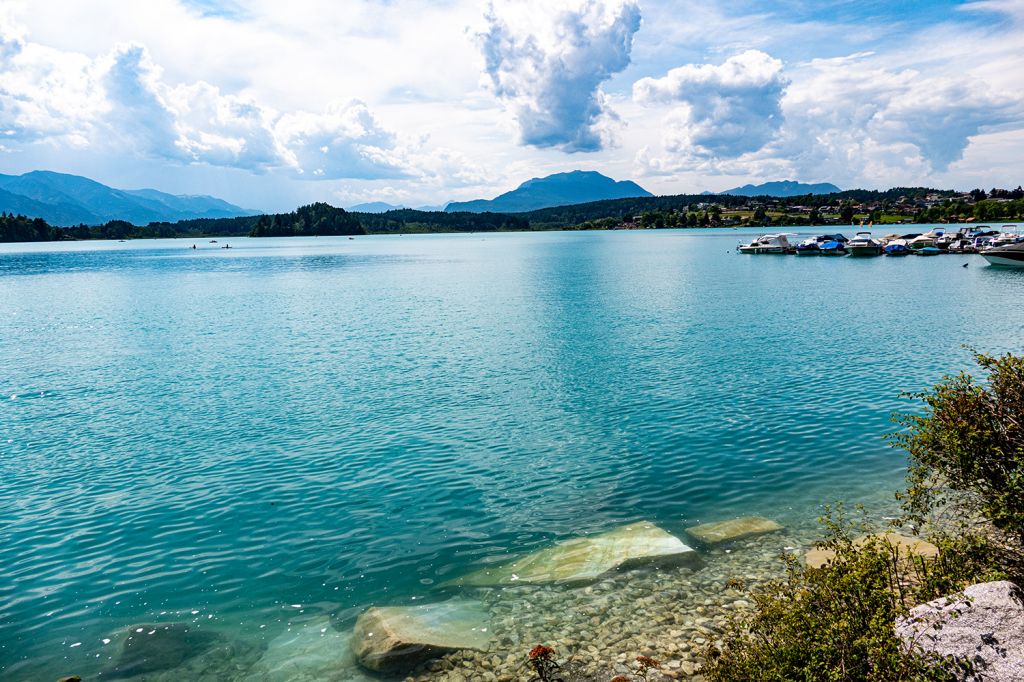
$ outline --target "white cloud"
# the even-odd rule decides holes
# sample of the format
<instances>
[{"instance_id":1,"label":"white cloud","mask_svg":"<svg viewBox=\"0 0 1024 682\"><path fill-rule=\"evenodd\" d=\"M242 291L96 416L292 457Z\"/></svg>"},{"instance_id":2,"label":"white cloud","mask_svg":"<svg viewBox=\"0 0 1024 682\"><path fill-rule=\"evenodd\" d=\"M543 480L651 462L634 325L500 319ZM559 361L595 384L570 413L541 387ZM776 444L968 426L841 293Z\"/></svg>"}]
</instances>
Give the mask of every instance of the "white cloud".
<instances>
[{"instance_id":1,"label":"white cloud","mask_svg":"<svg viewBox=\"0 0 1024 682\"><path fill-rule=\"evenodd\" d=\"M401 156L413 150L402 150L395 135L381 126L363 102L331 103L322 114L299 111L281 114L246 97L222 94L218 87L202 82L168 85L145 47L138 44L120 45L95 60L29 43L8 27L0 35L4 68L0 78L0 129L12 131L6 138L15 142L74 146L185 163L199 163L245 169L257 173L280 167L310 179L365 178L393 178L411 174Z\"/></svg>"},{"instance_id":2,"label":"white cloud","mask_svg":"<svg viewBox=\"0 0 1024 682\"><path fill-rule=\"evenodd\" d=\"M858 55L851 58L813 61L795 81L783 103L788 123L784 138L773 154L791 159L796 172L837 178L847 182L866 181L898 184L943 172L962 157L972 138L1003 124L1024 122L1024 102L1018 93L1002 93L969 74L943 73L931 74L915 69L889 70L875 55Z\"/></svg>"},{"instance_id":3,"label":"white cloud","mask_svg":"<svg viewBox=\"0 0 1024 682\"><path fill-rule=\"evenodd\" d=\"M1024 101L1018 93L1000 92L972 74L889 68L883 56L867 53L841 58L814 60L785 71L781 62L761 52L747 52L718 65L688 65L671 70L664 78L637 81L633 97L647 106L667 108L659 144L644 147L637 155L637 163L650 175L684 172L763 178L794 177L809 180L829 180L844 185L883 186L922 182L945 172L962 158L972 139L1007 124L1024 125Z\"/></svg>"},{"instance_id":4,"label":"white cloud","mask_svg":"<svg viewBox=\"0 0 1024 682\"><path fill-rule=\"evenodd\" d=\"M729 158L761 149L773 138L783 122L781 99L789 81L782 75L782 62L763 52L749 50L730 58L720 65L687 65L672 69L662 78L644 78L634 83L634 99L643 104L668 104L674 107L664 124L666 151L677 155L698 157Z\"/></svg>"},{"instance_id":5,"label":"white cloud","mask_svg":"<svg viewBox=\"0 0 1024 682\"><path fill-rule=\"evenodd\" d=\"M600 85L629 64L633 38L640 26L641 16L639 5L629 0L559 0L552 2L504 2L492 4L487 15L488 29L479 38L485 61L485 70L494 92L505 104L517 122L522 144L540 147L556 147L568 152L595 151L607 145L610 137L609 122L615 119Z\"/></svg>"}]
</instances>

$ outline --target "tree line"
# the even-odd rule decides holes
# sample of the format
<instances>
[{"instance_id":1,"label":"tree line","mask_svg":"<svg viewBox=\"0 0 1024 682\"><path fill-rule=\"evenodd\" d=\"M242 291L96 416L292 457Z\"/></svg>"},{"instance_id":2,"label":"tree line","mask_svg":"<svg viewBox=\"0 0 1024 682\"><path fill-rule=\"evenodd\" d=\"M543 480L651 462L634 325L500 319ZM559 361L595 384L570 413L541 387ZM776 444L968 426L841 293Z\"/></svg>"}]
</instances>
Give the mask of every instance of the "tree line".
<instances>
[{"instance_id":1,"label":"tree line","mask_svg":"<svg viewBox=\"0 0 1024 682\"><path fill-rule=\"evenodd\" d=\"M977 221L1024 219L1024 189L1012 190L973 190L970 200L953 192L922 188L894 188L886 191L852 190L826 195L806 195L788 198L723 195L681 195L616 199L509 214L500 213L436 212L401 209L379 214L352 212L321 202L301 207L292 212L228 218L182 220L174 223L156 222L142 227L118 220L95 226L54 227L37 218L0 214L0 238L1 242L232 236L316 236L439 232L478 232L568 229L609 229L621 226L652 228L712 227L722 225L818 225L836 221L846 224L854 221L857 206L867 203L875 204L868 214L856 214L879 223L883 215L899 210L904 219L919 223L962 222L972 217ZM907 209L907 202L920 206L926 199L932 201L938 196L942 201L928 207ZM752 207L752 214L737 215L736 211ZM825 208L830 209L832 218L825 217Z\"/></svg>"}]
</instances>

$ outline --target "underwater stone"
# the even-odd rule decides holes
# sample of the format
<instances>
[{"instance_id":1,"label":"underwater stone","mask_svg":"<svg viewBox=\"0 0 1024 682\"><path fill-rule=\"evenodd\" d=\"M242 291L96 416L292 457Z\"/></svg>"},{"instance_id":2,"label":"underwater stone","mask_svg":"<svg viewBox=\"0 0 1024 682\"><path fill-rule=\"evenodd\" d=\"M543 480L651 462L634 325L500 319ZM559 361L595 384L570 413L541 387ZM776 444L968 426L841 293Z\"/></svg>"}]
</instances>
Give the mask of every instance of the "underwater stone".
<instances>
[{"instance_id":1,"label":"underwater stone","mask_svg":"<svg viewBox=\"0 0 1024 682\"><path fill-rule=\"evenodd\" d=\"M448 602L402 607L374 607L361 614L354 627L352 635L352 649L359 663L369 669L380 672L406 671L427 660L454 651L467 649L485 652L489 643L488 622L489 616L481 603L462 600L453 600Z\"/></svg>"},{"instance_id":2,"label":"underwater stone","mask_svg":"<svg viewBox=\"0 0 1024 682\"><path fill-rule=\"evenodd\" d=\"M703 524L686 529L687 534L699 542L709 545L715 545L723 543L779 531L785 529L782 525L767 518L751 516L738 518L725 521Z\"/></svg>"},{"instance_id":3,"label":"underwater stone","mask_svg":"<svg viewBox=\"0 0 1024 682\"><path fill-rule=\"evenodd\" d=\"M638 522L605 533L564 541L511 562L476 571L449 583L453 585L474 586L557 583L562 584L577 584L595 581L612 571L630 568L652 563L686 565L697 565L701 562L698 553L673 535L649 522Z\"/></svg>"},{"instance_id":4,"label":"underwater stone","mask_svg":"<svg viewBox=\"0 0 1024 682\"><path fill-rule=\"evenodd\" d=\"M359 673L350 644L350 633L337 631L332 625L329 618L324 617L301 623L295 623L269 643L266 650L254 667L252 678L261 682L346 682L363 677L371 679Z\"/></svg>"},{"instance_id":5,"label":"underwater stone","mask_svg":"<svg viewBox=\"0 0 1024 682\"><path fill-rule=\"evenodd\" d=\"M130 627L123 635L120 652L106 674L115 677L127 677L177 668L190 659L203 654L209 650L223 638L217 633L203 630L189 623L163 623L159 624L140 624Z\"/></svg>"}]
</instances>

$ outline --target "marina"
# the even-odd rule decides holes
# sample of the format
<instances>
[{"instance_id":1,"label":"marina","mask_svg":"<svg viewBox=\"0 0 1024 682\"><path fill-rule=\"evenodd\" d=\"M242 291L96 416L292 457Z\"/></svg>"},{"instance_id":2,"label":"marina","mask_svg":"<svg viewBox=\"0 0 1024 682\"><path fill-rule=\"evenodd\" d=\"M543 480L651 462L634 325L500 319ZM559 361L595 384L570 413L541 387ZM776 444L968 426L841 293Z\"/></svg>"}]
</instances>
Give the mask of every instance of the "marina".
<instances>
[{"instance_id":1,"label":"marina","mask_svg":"<svg viewBox=\"0 0 1024 682\"><path fill-rule=\"evenodd\" d=\"M737 245L738 252L749 254L844 256L859 257L887 256L891 257L981 254L992 265L1007 267L1024 267L1024 238L1016 224L1008 224L997 230L987 226L963 227L952 233L945 228L936 227L924 233L892 234L877 238L873 237L871 231L858 231L852 240L839 233L818 235L806 238L794 246L790 240L796 233L762 234L748 243Z\"/></svg>"}]
</instances>

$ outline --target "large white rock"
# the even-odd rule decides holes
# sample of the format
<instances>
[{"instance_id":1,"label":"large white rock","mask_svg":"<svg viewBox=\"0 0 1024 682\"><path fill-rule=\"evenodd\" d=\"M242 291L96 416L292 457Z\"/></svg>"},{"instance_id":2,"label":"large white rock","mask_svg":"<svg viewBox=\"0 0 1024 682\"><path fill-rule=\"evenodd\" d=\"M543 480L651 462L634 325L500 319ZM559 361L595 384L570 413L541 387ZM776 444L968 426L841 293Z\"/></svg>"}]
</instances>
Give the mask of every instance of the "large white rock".
<instances>
[{"instance_id":1,"label":"large white rock","mask_svg":"<svg viewBox=\"0 0 1024 682\"><path fill-rule=\"evenodd\" d=\"M961 594L932 601L912 609L908 617L899 619L896 625L896 632L905 642L922 652L954 657L969 661L974 669L970 672L960 669L952 670L958 680L1001 681L1024 680L1024 593L1014 584L1006 580L972 585Z\"/></svg>"},{"instance_id":2,"label":"large white rock","mask_svg":"<svg viewBox=\"0 0 1024 682\"><path fill-rule=\"evenodd\" d=\"M352 635L352 649L360 664L371 670L385 672L406 671L427 660L453 651L467 649L482 651L487 650L490 638L488 623L489 615L481 603L464 600L452 600L447 602L403 607L374 607L361 614L354 627Z\"/></svg>"},{"instance_id":3,"label":"large white rock","mask_svg":"<svg viewBox=\"0 0 1024 682\"><path fill-rule=\"evenodd\" d=\"M683 565L697 565L700 561L699 554L675 536L648 522L637 522L605 533L564 541L511 562L479 570L454 581L450 584L469 586L488 586L549 583L576 584L594 581L609 572L651 563Z\"/></svg>"},{"instance_id":4,"label":"large white rock","mask_svg":"<svg viewBox=\"0 0 1024 682\"><path fill-rule=\"evenodd\" d=\"M294 623L269 643L265 652L246 677L254 682L371 682L372 678L358 667L350 645L350 633L336 630L326 616L301 623Z\"/></svg>"}]
</instances>

